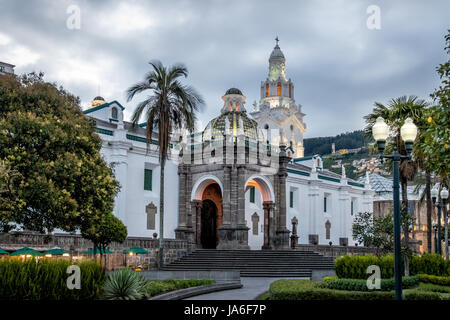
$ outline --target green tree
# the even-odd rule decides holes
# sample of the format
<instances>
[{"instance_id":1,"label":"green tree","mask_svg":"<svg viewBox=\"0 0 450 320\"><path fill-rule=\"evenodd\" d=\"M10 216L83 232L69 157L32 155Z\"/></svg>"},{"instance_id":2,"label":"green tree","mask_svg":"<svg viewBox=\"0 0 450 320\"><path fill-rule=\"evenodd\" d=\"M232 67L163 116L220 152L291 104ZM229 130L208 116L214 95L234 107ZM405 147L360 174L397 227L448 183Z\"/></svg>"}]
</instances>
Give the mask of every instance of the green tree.
<instances>
[{"instance_id":1,"label":"green tree","mask_svg":"<svg viewBox=\"0 0 450 320\"><path fill-rule=\"evenodd\" d=\"M13 202L18 204L1 209L2 222L41 232L50 232L56 228L71 232L87 226L86 222L113 211L114 198L119 187L111 169L106 164L100 154L101 140L95 132L93 123L89 122L83 114L79 105L79 99L55 85L44 81L43 74L32 73L20 77L8 75L0 75L0 159L5 167L17 174L9 183L14 195Z\"/></svg>"},{"instance_id":2,"label":"green tree","mask_svg":"<svg viewBox=\"0 0 450 320\"><path fill-rule=\"evenodd\" d=\"M151 61L152 70L145 77L144 81L136 83L127 90L127 100L130 101L138 94L145 92L150 92L146 99L145 99L138 104L133 114L132 119L133 125L137 124L142 115L145 115L147 148L151 142L151 138L155 130L157 130L160 167L161 172L160 177L160 231L159 254L159 265L162 266L163 262L163 245L164 197L164 170L166 161L168 156L171 130L186 129L192 132L195 126L196 112L204 103L202 98L192 86L183 85L178 78L188 76L188 70L184 65L177 64L167 68L159 61Z\"/></svg>"},{"instance_id":3,"label":"green tree","mask_svg":"<svg viewBox=\"0 0 450 320\"><path fill-rule=\"evenodd\" d=\"M112 242L116 242L120 243L126 240L127 234L127 229L125 225L116 217L111 213L109 213L86 221L86 225L83 229L82 235L83 237L92 241L96 247L100 249L100 260L102 260L103 253Z\"/></svg>"},{"instance_id":4,"label":"green tree","mask_svg":"<svg viewBox=\"0 0 450 320\"><path fill-rule=\"evenodd\" d=\"M373 112L364 117L366 121L365 134L367 136L371 135L372 128L378 117L382 117L391 129L392 133L386 144L386 153L391 153L395 148L402 156L407 154L404 142L401 137L400 130L406 118L410 117L418 128L418 143L414 143L413 152L416 155L423 155L420 149L420 141L423 140L423 134L426 124L426 116L428 112L429 103L415 96L402 96L402 97L391 99L386 106L379 102L375 102ZM401 159L399 167L399 175L401 187L401 194L402 200L401 205L402 225L406 247L408 247L410 230L414 217L408 210L407 181L412 181L417 174L419 163L424 160L414 156L413 160ZM409 274L408 270L409 266L408 261L405 261L405 274ZM388 160L389 166L392 173L392 161Z\"/></svg>"},{"instance_id":5,"label":"green tree","mask_svg":"<svg viewBox=\"0 0 450 320\"><path fill-rule=\"evenodd\" d=\"M450 166L450 152L449 148L450 140L450 109L449 105L450 101L450 59L441 64L437 67L437 71L441 80L441 85L431 95L434 101L435 105L430 108L429 113L428 122L423 134L424 138L421 144L421 148L427 156L425 166L427 172L434 172L440 177L442 185L448 188L450 184L449 178ZM445 36L446 42L445 51L450 54L450 28ZM445 228L448 229L448 217L444 217ZM445 253L447 260L449 255L448 250L448 243L445 248ZM429 224L431 224L431 199L429 201L430 213ZM431 245L431 225L428 228L430 234L429 239ZM426 192L429 193L429 187Z\"/></svg>"},{"instance_id":6,"label":"green tree","mask_svg":"<svg viewBox=\"0 0 450 320\"><path fill-rule=\"evenodd\" d=\"M393 251L393 215L391 213L383 217L373 218L373 213L369 212L360 212L355 215L354 223L352 227L353 229L353 239L360 243L364 243L364 246L380 248L383 253L389 253Z\"/></svg>"}]
</instances>

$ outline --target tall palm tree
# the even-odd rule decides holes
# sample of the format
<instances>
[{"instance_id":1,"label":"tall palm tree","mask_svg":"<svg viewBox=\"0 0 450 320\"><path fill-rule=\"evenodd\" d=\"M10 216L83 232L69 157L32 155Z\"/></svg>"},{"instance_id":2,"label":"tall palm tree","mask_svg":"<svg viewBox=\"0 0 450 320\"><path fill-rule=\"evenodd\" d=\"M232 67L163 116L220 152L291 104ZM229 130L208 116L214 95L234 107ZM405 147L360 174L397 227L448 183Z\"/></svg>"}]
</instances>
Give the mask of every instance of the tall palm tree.
<instances>
[{"instance_id":1,"label":"tall palm tree","mask_svg":"<svg viewBox=\"0 0 450 320\"><path fill-rule=\"evenodd\" d=\"M169 151L170 135L172 130L181 129L186 129L191 132L194 130L195 125L196 113L204 104L203 98L198 94L196 90L190 86L185 85L180 82L180 77L188 77L188 70L183 64L176 64L167 68L159 60L149 62L153 69L146 74L144 80L133 85L127 91L127 102L131 101L136 95L145 92L150 93L143 101L139 102L132 116L133 125L136 126L143 113L146 121L146 141L148 150L153 134L157 129L160 168L161 172L160 177L160 230L159 253L159 266L163 266L163 253L164 199L164 170Z\"/></svg>"},{"instance_id":2,"label":"tall palm tree","mask_svg":"<svg viewBox=\"0 0 450 320\"><path fill-rule=\"evenodd\" d=\"M418 99L417 96L412 95L408 97L404 96L397 98L391 99L386 106L376 101L373 111L369 115L365 116L366 124L365 133L369 134L377 118L381 116L390 127L392 131L391 142L386 144L386 152L392 151L395 147L400 154L405 155L407 154L404 142L401 137L400 130L406 118L410 117L418 128L418 139L421 139L421 133L426 126L426 116L429 103L422 99ZM401 187L401 193L402 199L401 208L405 246L408 249L409 237L409 229L413 217L409 216L408 209L407 180L412 181L417 174L419 166L425 161L425 155L419 148L420 143L416 143L413 150L414 156L414 160L410 161L403 159L400 161L399 172ZM405 256L405 272L409 273L408 260Z\"/></svg>"}]
</instances>

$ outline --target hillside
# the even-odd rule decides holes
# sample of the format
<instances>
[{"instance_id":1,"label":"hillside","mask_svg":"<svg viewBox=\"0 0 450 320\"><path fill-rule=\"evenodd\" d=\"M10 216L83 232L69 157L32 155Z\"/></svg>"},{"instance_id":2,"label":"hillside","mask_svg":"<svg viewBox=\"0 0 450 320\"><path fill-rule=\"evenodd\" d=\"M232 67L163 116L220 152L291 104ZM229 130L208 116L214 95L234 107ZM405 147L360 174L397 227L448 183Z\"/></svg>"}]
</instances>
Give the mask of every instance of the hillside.
<instances>
[{"instance_id":1,"label":"hillside","mask_svg":"<svg viewBox=\"0 0 450 320\"><path fill-rule=\"evenodd\" d=\"M381 163L376 155L371 155L369 152L368 144L372 142L364 138L362 129L351 132L344 133L333 137L321 137L304 139L305 152L305 156L317 154L322 155L324 163L324 168L339 174L342 172L342 166L346 167L346 174L348 178L356 179L364 175L366 171L375 172L384 175L388 174L384 164ZM335 143L335 153L332 153L332 144Z\"/></svg>"},{"instance_id":2,"label":"hillside","mask_svg":"<svg viewBox=\"0 0 450 320\"><path fill-rule=\"evenodd\" d=\"M335 143L335 150L337 151L343 149L354 149L363 147L369 145L367 144L371 141L367 141L363 136L363 130L359 130L345 133L332 137L321 137L304 139L305 156L311 156L309 155L319 154L324 155L332 153L332 143Z\"/></svg>"}]
</instances>

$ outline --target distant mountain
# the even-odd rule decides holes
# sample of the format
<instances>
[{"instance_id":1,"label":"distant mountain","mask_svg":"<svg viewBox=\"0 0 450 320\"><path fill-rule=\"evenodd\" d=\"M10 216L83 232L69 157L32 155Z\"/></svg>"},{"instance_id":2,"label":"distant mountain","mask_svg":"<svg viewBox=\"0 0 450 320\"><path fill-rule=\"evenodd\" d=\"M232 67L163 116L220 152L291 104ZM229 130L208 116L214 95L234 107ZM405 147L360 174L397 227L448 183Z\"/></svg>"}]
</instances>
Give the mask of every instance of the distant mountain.
<instances>
[{"instance_id":1,"label":"distant mountain","mask_svg":"<svg viewBox=\"0 0 450 320\"><path fill-rule=\"evenodd\" d=\"M337 151L341 149L354 149L363 147L367 146L370 141L367 141L363 136L363 130L358 130L356 131L343 133L333 137L321 137L304 139L305 156L317 154L323 155L332 153L332 143L335 143L335 150Z\"/></svg>"}]
</instances>

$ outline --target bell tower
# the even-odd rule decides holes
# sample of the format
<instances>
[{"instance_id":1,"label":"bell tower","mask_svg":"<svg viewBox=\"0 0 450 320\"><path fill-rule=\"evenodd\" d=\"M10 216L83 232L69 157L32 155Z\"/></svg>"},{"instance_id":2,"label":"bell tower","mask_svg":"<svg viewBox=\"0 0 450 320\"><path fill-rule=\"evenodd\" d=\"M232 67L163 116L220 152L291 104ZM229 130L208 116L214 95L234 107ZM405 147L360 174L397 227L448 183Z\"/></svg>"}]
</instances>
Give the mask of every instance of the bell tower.
<instances>
[{"instance_id":1,"label":"bell tower","mask_svg":"<svg viewBox=\"0 0 450 320\"><path fill-rule=\"evenodd\" d=\"M306 129L306 124L302 121L305 114L301 112L301 105L295 103L294 94L294 84L291 79L286 77L286 59L278 43L279 41L278 36L275 38L276 44L271 53L269 59L269 72L266 80L261 82L261 96L259 104L251 114L258 123L258 129L263 130L263 133L267 131L266 138L270 143L277 144L279 141L271 141L270 137L275 135L268 133L272 130L278 130L283 133L282 139L288 142L285 144L292 149L294 158L299 158L304 156L303 140L303 135Z\"/></svg>"}]
</instances>

